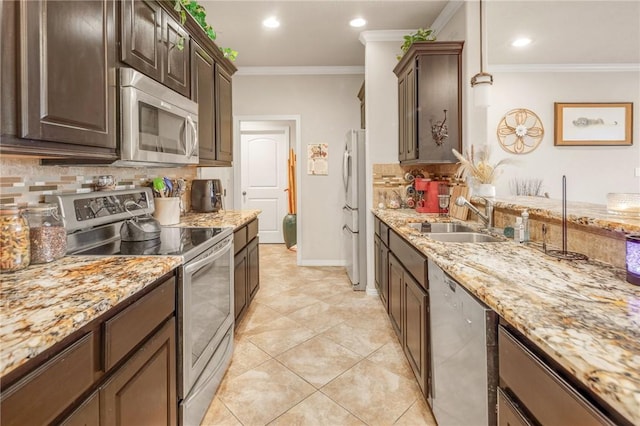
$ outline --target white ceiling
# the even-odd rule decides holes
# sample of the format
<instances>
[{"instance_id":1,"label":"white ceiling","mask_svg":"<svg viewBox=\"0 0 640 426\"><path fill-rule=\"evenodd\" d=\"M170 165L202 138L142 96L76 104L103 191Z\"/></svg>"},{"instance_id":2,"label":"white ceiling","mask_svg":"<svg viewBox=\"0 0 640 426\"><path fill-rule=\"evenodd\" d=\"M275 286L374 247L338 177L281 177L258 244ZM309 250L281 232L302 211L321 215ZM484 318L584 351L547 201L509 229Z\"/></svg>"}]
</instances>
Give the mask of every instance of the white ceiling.
<instances>
[{"instance_id":1,"label":"white ceiling","mask_svg":"<svg viewBox=\"0 0 640 426\"><path fill-rule=\"evenodd\" d=\"M407 30L430 27L449 2L440 0L405 1L349 1L310 0L298 1L243 1L199 0L207 11L207 20L218 32L217 45L239 51L236 67L288 66L364 66L364 47L358 39L360 32L376 30ZM575 0L548 1L512 0L485 0L483 4L486 14L487 62L489 68L495 65L550 64L640 64L640 0L611 1ZM515 37L525 35L534 41L526 49L515 49L510 44ZM274 14L283 24L277 29L264 29L261 24L262 20ZM348 27L348 21L358 15L369 21L363 29L355 29Z\"/></svg>"}]
</instances>

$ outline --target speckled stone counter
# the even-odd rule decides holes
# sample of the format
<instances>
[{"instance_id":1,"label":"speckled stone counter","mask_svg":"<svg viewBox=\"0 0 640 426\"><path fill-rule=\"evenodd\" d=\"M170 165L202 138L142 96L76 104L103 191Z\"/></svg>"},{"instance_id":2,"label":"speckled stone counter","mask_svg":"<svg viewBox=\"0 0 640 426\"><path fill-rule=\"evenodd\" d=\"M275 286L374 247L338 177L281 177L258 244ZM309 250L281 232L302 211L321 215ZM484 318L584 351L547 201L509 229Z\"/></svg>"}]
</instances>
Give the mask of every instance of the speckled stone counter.
<instances>
[{"instance_id":1,"label":"speckled stone counter","mask_svg":"<svg viewBox=\"0 0 640 426\"><path fill-rule=\"evenodd\" d=\"M257 217L262 212L259 210L224 210L226 211L211 213L189 213L181 217L181 223L176 226L191 227L230 227L239 228Z\"/></svg>"},{"instance_id":2,"label":"speckled stone counter","mask_svg":"<svg viewBox=\"0 0 640 426\"><path fill-rule=\"evenodd\" d=\"M544 352L573 374L582 383L634 424L640 424L640 288L626 282L624 270L603 263L559 261L542 253L537 246L518 244L512 241L493 243L441 243L422 235L405 223L439 219L410 210L374 210L374 214L430 258L446 272L536 344Z\"/></svg>"},{"instance_id":3,"label":"speckled stone counter","mask_svg":"<svg viewBox=\"0 0 640 426\"><path fill-rule=\"evenodd\" d=\"M581 202L567 202L567 221L570 223L608 231L630 233L640 233L640 217L629 217L608 213L606 205ZM518 197L494 197L494 208L512 210L519 213L527 209L531 217L535 216L555 220L562 220L562 204L561 200L536 197L516 196ZM484 199L479 197L472 197L472 203L484 205Z\"/></svg>"},{"instance_id":4,"label":"speckled stone counter","mask_svg":"<svg viewBox=\"0 0 640 426\"><path fill-rule=\"evenodd\" d=\"M68 256L51 263L31 266L21 271L0 275L0 377L4 375L55 344L129 297L146 287L181 264L184 260L178 256L111 256L107 257L85 256Z\"/></svg>"},{"instance_id":5,"label":"speckled stone counter","mask_svg":"<svg viewBox=\"0 0 640 426\"><path fill-rule=\"evenodd\" d=\"M133 295L183 263L182 256L112 256L106 257L86 256L67 256L57 261L42 265L33 265L21 271L0 275L0 377L39 354L63 339L128 297ZM182 217L179 227L229 227L238 228L259 216L260 210L244 210L213 213L190 213Z\"/></svg>"}]
</instances>

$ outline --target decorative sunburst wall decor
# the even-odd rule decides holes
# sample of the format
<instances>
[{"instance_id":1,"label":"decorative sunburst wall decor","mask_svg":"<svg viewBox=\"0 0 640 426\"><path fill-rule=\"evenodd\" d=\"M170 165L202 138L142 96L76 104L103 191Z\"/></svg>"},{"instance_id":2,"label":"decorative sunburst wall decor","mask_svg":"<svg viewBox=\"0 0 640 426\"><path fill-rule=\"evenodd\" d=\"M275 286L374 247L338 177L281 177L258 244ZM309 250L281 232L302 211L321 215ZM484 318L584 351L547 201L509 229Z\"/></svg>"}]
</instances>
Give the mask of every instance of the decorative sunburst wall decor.
<instances>
[{"instance_id":1,"label":"decorative sunburst wall decor","mask_svg":"<svg viewBox=\"0 0 640 426\"><path fill-rule=\"evenodd\" d=\"M497 129L497 137L502 148L509 153L518 154L526 154L535 150L543 139L544 133L543 125L539 117L533 111L522 108L514 109L506 113L499 123Z\"/></svg>"}]
</instances>

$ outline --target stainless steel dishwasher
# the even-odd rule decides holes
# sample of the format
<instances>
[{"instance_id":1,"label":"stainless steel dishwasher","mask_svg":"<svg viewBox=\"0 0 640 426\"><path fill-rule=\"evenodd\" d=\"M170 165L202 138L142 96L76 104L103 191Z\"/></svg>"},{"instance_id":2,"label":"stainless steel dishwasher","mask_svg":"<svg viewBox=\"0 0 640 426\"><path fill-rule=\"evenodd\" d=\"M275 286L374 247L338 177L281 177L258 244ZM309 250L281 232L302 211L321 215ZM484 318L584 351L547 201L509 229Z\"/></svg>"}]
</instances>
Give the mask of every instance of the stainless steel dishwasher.
<instances>
[{"instance_id":1,"label":"stainless steel dishwasher","mask_svg":"<svg viewBox=\"0 0 640 426\"><path fill-rule=\"evenodd\" d=\"M432 376L432 390L429 402L439 426L457 426L496 425L496 397L498 376L497 365L497 314L476 299L454 280L443 272L433 261L429 260L428 264L430 293Z\"/></svg>"}]
</instances>

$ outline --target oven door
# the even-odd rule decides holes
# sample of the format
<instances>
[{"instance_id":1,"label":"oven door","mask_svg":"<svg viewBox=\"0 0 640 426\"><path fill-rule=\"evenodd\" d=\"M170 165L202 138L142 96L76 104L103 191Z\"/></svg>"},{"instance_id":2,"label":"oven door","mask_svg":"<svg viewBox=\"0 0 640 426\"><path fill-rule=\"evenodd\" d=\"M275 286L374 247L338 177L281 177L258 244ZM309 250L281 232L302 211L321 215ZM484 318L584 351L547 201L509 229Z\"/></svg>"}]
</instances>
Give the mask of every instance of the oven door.
<instances>
[{"instance_id":1,"label":"oven door","mask_svg":"<svg viewBox=\"0 0 640 426\"><path fill-rule=\"evenodd\" d=\"M179 317L180 350L182 374L180 397L185 398L192 390L193 385L197 381L225 335L233 325L233 237L229 236L203 254L184 265L182 283L178 295L181 306Z\"/></svg>"}]
</instances>

